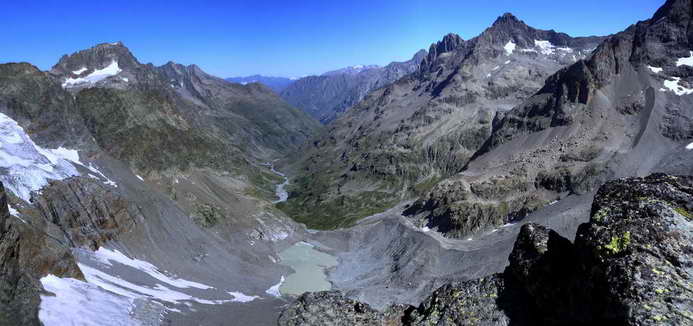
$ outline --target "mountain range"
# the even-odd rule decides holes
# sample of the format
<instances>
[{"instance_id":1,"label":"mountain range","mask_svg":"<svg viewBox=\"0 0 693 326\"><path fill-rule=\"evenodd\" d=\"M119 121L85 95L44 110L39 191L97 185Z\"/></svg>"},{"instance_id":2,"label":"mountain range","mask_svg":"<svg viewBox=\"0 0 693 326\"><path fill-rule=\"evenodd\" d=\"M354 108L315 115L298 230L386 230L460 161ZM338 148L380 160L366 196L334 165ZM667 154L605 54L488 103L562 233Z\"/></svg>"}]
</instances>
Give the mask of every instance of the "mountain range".
<instances>
[{"instance_id":1,"label":"mountain range","mask_svg":"<svg viewBox=\"0 0 693 326\"><path fill-rule=\"evenodd\" d=\"M372 65L368 66L353 66L325 73L319 76L310 76L298 79L281 92L281 97L289 103L324 123L328 123L360 101L370 92L393 82L404 76L414 72L427 53L423 50L416 53L411 60L403 62L394 62L382 67Z\"/></svg>"},{"instance_id":2,"label":"mountain range","mask_svg":"<svg viewBox=\"0 0 693 326\"><path fill-rule=\"evenodd\" d=\"M693 0L668 0L649 18L612 35L580 37L534 28L512 14L503 14L477 36L467 40L451 32L408 61L384 66L354 66L294 81L280 91L264 84L274 82L259 75L228 81L208 74L195 65L141 63L122 42L104 43L64 56L47 72L27 63L0 63L0 325L603 325L688 325L693 319L693 259L693 46Z\"/></svg>"},{"instance_id":3,"label":"mountain range","mask_svg":"<svg viewBox=\"0 0 693 326\"><path fill-rule=\"evenodd\" d=\"M415 72L371 93L337 120L327 126L327 132L304 149L306 154L292 160L297 172L290 200L282 207L288 214L311 227L330 228L349 225L359 219L409 198L424 194L440 181L460 172L483 146L491 135L498 116L510 110L541 89L545 79L565 67L588 57L605 37L574 38L562 33L534 29L510 14L505 14L479 36L467 41L454 34L446 35L440 42L433 44Z\"/></svg>"},{"instance_id":4,"label":"mountain range","mask_svg":"<svg viewBox=\"0 0 693 326\"><path fill-rule=\"evenodd\" d=\"M291 84L299 78L292 78L278 77L258 75L253 75L251 76L226 78L225 80L230 82L242 84L244 85L252 83L259 83L264 85L272 89L275 93L279 94Z\"/></svg>"}]
</instances>

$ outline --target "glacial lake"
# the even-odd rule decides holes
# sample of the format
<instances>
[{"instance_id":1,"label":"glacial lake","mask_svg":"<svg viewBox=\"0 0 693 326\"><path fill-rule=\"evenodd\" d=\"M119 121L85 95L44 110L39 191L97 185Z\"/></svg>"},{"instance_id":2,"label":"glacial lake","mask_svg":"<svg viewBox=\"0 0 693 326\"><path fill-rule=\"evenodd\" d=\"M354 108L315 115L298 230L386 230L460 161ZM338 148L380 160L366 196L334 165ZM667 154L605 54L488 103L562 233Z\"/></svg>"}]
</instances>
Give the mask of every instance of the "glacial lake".
<instances>
[{"instance_id":1,"label":"glacial lake","mask_svg":"<svg viewBox=\"0 0 693 326\"><path fill-rule=\"evenodd\" d=\"M288 266L295 270L295 273L288 275L285 279L284 283L279 287L279 291L285 295L300 295L306 292L322 291L331 289L331 283L327 281L325 269L337 265L337 259L331 255L315 250L313 245L305 242L299 242L279 253L281 264Z\"/></svg>"}]
</instances>

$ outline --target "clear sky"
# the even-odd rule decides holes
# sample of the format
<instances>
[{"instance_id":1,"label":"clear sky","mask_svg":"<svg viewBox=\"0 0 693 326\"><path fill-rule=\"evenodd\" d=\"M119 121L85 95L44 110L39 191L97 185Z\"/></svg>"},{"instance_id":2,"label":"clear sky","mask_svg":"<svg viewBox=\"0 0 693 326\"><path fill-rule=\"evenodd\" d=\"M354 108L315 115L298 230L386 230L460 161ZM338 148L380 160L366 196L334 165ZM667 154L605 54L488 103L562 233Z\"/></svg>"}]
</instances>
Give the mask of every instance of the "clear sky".
<instances>
[{"instance_id":1,"label":"clear sky","mask_svg":"<svg viewBox=\"0 0 693 326\"><path fill-rule=\"evenodd\" d=\"M452 31L466 39L476 36L504 12L511 12L531 26L544 29L553 29L575 36L611 34L620 31L636 21L650 18L664 0L589 0L571 1L549 0L497 0L491 1L437 0L362 0L206 1L160 1L148 0L132 1L66 0L56 1L4 0L0 8L0 62L28 61L45 70L50 68L61 56L104 42L122 41L141 62L159 65L172 61L184 64L197 64L208 72L221 77L259 74L292 77L319 73L347 66L361 64L385 64L408 59L419 49L428 49L429 45Z\"/></svg>"}]
</instances>

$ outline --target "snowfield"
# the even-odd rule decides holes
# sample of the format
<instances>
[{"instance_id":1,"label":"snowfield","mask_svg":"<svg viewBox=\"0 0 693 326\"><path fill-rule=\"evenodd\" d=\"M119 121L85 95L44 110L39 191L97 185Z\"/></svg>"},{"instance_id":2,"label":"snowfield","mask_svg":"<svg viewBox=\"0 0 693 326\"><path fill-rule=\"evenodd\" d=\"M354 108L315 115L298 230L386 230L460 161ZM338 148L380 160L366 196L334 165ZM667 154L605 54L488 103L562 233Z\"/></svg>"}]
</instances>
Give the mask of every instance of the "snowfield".
<instances>
[{"instance_id":1,"label":"snowfield","mask_svg":"<svg viewBox=\"0 0 693 326\"><path fill-rule=\"evenodd\" d=\"M39 190L47 184L49 180L61 180L73 176L80 175L71 161L79 156L76 151L60 148L53 150L42 148L36 145L17 122L0 112L0 165L5 171L0 177L0 181L13 193L25 201L29 201L31 192Z\"/></svg>"},{"instance_id":2,"label":"snowfield","mask_svg":"<svg viewBox=\"0 0 693 326\"><path fill-rule=\"evenodd\" d=\"M187 280L165 273L149 262L129 257L119 251L102 247L94 252L86 251L82 252L97 266L83 262L77 263L87 282L69 278L62 278L52 275L45 276L40 280L44 288L55 295L41 295L39 318L47 326L78 325L141 325L140 321L133 314L138 302L148 302L167 311L181 311L170 305L197 303L208 305L215 305L229 303L247 303L261 298L236 291L217 292L211 296L221 294L227 297L219 299L206 299L183 292L182 289L213 290L213 287L200 283ZM145 286L141 281L149 278L156 280Z\"/></svg>"},{"instance_id":3,"label":"snowfield","mask_svg":"<svg viewBox=\"0 0 693 326\"><path fill-rule=\"evenodd\" d=\"M113 61L106 68L96 70L84 77L74 78L68 78L63 82L62 87L67 88L78 85L88 83L92 84L107 78L111 76L115 76L122 71L119 67L117 61Z\"/></svg>"},{"instance_id":4,"label":"snowfield","mask_svg":"<svg viewBox=\"0 0 693 326\"><path fill-rule=\"evenodd\" d=\"M102 325L106 326L129 325L142 325L139 321L132 318L131 313L134 307L133 299L108 292L96 285L70 278L62 278L52 275L47 275L40 280L45 290L54 294L56 296L42 295L39 314L39 318L45 326L60 325Z\"/></svg>"},{"instance_id":5,"label":"snowfield","mask_svg":"<svg viewBox=\"0 0 693 326\"><path fill-rule=\"evenodd\" d=\"M30 201L30 192L39 190L48 184L49 180L62 180L74 176L80 175L77 169L77 165L82 166L92 172L90 176L96 179L103 180L105 184L116 187L116 183L108 178L96 167L91 163L85 164L80 161L78 151L61 147L56 149L46 149L36 145L30 137L18 123L6 115L0 113L0 165L5 171L0 177L5 187L17 196L25 201Z\"/></svg>"}]
</instances>

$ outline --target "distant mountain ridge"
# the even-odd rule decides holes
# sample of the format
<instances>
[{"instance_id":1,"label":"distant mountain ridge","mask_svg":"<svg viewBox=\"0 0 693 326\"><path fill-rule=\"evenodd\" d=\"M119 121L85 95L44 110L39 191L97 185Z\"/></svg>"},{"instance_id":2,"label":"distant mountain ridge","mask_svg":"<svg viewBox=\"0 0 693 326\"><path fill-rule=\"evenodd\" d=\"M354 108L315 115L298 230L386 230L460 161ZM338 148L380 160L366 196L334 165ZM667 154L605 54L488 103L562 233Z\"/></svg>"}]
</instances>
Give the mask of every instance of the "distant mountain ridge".
<instances>
[{"instance_id":1,"label":"distant mountain ridge","mask_svg":"<svg viewBox=\"0 0 693 326\"><path fill-rule=\"evenodd\" d=\"M276 77L272 76L267 76L256 74L256 75L241 77L234 77L226 78L225 80L230 82L237 83L244 85L251 83L260 83L272 89L275 93L279 94L297 79L297 78Z\"/></svg>"},{"instance_id":2,"label":"distant mountain ridge","mask_svg":"<svg viewBox=\"0 0 693 326\"><path fill-rule=\"evenodd\" d=\"M426 50L420 50L410 60L403 62L394 62L382 67L374 65L359 65L328 72L318 76L310 76L299 79L290 85L281 93L281 97L292 105L301 109L305 112L324 123L328 123L352 106L360 101L370 92L381 87L387 86L402 77L416 71L427 54Z\"/></svg>"},{"instance_id":3,"label":"distant mountain ridge","mask_svg":"<svg viewBox=\"0 0 693 326\"><path fill-rule=\"evenodd\" d=\"M329 76L345 74L354 75L368 70L381 68L377 65L353 65L355 66L351 66L327 72L322 74L322 76Z\"/></svg>"}]
</instances>

